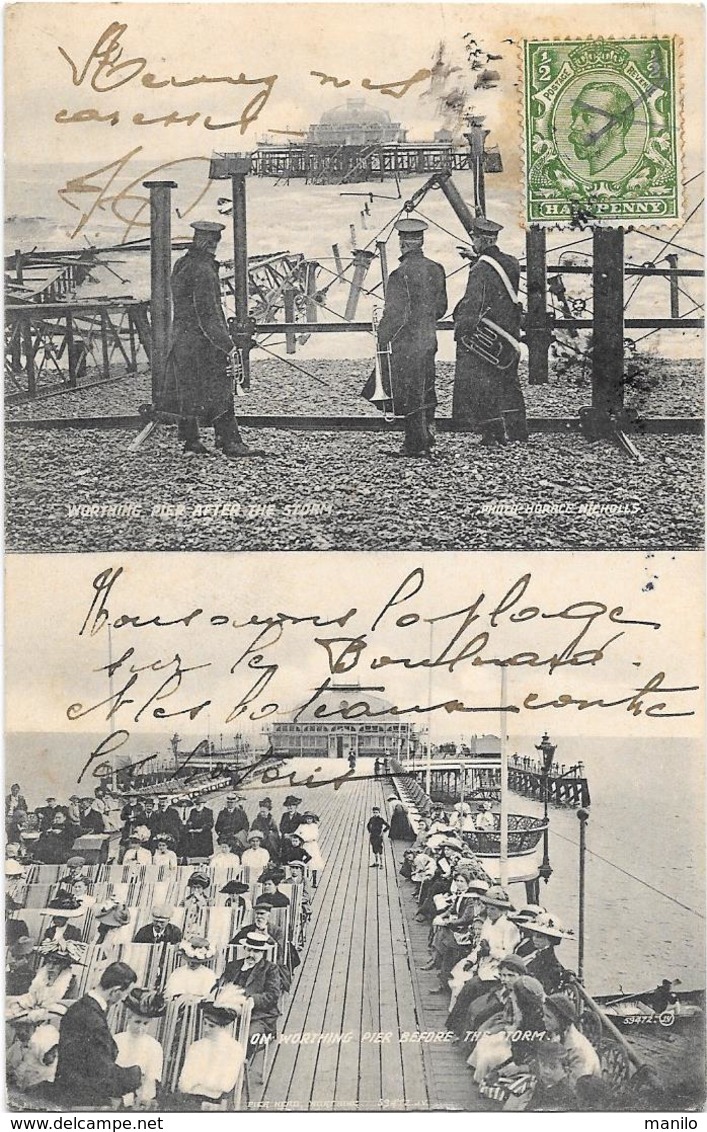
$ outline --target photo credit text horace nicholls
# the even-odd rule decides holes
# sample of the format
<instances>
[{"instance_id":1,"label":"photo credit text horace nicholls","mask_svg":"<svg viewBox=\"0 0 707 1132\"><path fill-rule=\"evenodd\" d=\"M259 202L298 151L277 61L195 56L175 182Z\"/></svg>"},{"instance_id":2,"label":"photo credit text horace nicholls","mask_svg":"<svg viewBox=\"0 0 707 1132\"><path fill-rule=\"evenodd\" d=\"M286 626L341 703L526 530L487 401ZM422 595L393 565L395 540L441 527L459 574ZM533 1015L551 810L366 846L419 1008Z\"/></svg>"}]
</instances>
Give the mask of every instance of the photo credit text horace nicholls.
<instances>
[{"instance_id":1,"label":"photo credit text horace nicholls","mask_svg":"<svg viewBox=\"0 0 707 1132\"><path fill-rule=\"evenodd\" d=\"M638 514L642 508L638 502L630 501L621 503L581 501L547 502L526 502L510 500L488 501L480 504L479 509L482 514L496 515L510 517L532 515L558 515L562 514L585 515L589 517L608 516L630 516Z\"/></svg>"}]
</instances>

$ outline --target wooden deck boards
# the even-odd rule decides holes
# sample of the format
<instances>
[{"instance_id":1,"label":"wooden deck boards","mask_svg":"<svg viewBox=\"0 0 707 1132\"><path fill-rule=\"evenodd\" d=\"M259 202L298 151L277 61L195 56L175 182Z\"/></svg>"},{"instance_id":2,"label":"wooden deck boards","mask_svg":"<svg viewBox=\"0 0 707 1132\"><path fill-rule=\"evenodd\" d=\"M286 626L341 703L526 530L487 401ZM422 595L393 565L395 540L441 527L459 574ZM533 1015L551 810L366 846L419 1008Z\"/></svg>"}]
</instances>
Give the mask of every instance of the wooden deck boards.
<instances>
[{"instance_id":1,"label":"wooden deck boards","mask_svg":"<svg viewBox=\"0 0 707 1132\"><path fill-rule=\"evenodd\" d=\"M420 1030L410 974L397 868L387 842L383 869L371 869L366 826L373 804L385 811L384 779L371 778L350 779L338 792L331 787L319 789L314 803L321 818L321 847L326 864L314 902L308 941L280 1022L278 1041L259 1103L254 1097L252 1107L298 1111L367 1111L423 1109L429 1106L424 1058L421 1044L400 1042L401 1033ZM366 760L359 760L359 773L372 774ZM306 1043L290 1040L304 1035L314 1039ZM326 1034L329 1041L316 1040Z\"/></svg>"}]
</instances>

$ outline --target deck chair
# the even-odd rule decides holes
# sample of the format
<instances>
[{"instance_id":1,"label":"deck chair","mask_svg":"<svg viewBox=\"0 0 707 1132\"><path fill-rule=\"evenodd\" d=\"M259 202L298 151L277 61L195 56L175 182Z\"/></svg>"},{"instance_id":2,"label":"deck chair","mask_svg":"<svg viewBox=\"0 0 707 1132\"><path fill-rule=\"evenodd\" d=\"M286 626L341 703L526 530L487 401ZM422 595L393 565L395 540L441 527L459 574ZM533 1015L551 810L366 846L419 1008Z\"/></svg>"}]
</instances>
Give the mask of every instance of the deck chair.
<instances>
[{"instance_id":1,"label":"deck chair","mask_svg":"<svg viewBox=\"0 0 707 1132\"><path fill-rule=\"evenodd\" d=\"M203 1025L199 1003L175 1001L169 1004L165 1015L162 1045L165 1052L165 1071L163 1075L163 1087L165 1092L172 1095L176 1094L188 1047L203 1036ZM250 1016L252 1005L249 999L245 1007L238 1018L233 1022L232 1035L242 1044L245 1053L250 1029ZM240 1107L245 1071L243 1067L234 1087L215 1108L225 1111L234 1111Z\"/></svg>"},{"instance_id":2,"label":"deck chair","mask_svg":"<svg viewBox=\"0 0 707 1132\"><path fill-rule=\"evenodd\" d=\"M40 882L28 883L23 877L18 879L6 882L6 892L24 909L37 909L46 908L49 900L57 886L47 882Z\"/></svg>"},{"instance_id":3,"label":"deck chair","mask_svg":"<svg viewBox=\"0 0 707 1132\"><path fill-rule=\"evenodd\" d=\"M29 866L26 878L28 884L40 883L56 884L60 878L66 871L66 867L62 865L49 865L41 863L34 863Z\"/></svg>"}]
</instances>

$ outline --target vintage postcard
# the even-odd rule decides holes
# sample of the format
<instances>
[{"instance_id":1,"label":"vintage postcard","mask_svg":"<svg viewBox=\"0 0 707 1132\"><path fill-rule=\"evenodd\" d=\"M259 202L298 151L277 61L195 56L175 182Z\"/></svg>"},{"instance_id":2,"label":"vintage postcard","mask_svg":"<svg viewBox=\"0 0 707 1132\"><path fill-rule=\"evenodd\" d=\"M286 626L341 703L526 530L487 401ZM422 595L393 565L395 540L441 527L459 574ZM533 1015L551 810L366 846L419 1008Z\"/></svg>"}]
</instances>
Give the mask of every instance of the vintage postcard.
<instances>
[{"instance_id":1,"label":"vintage postcard","mask_svg":"<svg viewBox=\"0 0 707 1132\"><path fill-rule=\"evenodd\" d=\"M6 1106L11 1112L112 1113L113 1127L179 1131L195 1112L406 1112L647 1113L657 1126L691 1128L705 1100L703 276L704 12L695 5L20 3L5 8Z\"/></svg>"},{"instance_id":2,"label":"vintage postcard","mask_svg":"<svg viewBox=\"0 0 707 1132\"><path fill-rule=\"evenodd\" d=\"M13 5L6 12L6 358L7 544L12 551L197 550L700 549L703 544L703 11L691 5L498 6L448 5L66 5Z\"/></svg>"},{"instance_id":3,"label":"vintage postcard","mask_svg":"<svg viewBox=\"0 0 707 1132\"><path fill-rule=\"evenodd\" d=\"M7 562L7 781L8 1099L13 1109L151 1112L273 1111L692 1112L704 1099L703 637L694 556L618 554L578 554L379 554L323 555L10 555Z\"/></svg>"}]
</instances>

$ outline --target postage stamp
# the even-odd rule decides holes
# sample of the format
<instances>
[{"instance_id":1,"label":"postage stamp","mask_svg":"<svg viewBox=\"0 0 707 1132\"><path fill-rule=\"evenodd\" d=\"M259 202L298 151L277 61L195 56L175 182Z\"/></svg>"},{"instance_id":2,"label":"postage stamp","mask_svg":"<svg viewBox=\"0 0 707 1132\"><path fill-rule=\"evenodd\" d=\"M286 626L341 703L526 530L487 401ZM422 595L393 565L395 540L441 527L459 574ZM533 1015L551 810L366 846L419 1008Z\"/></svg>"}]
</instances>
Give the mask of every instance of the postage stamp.
<instances>
[{"instance_id":1,"label":"postage stamp","mask_svg":"<svg viewBox=\"0 0 707 1132\"><path fill-rule=\"evenodd\" d=\"M526 220L531 223L571 221L579 212L613 223L674 221L679 218L680 200L679 186L678 91L676 80L676 43L672 37L649 39L543 41L526 41L524 55L524 96L526 163Z\"/></svg>"}]
</instances>

